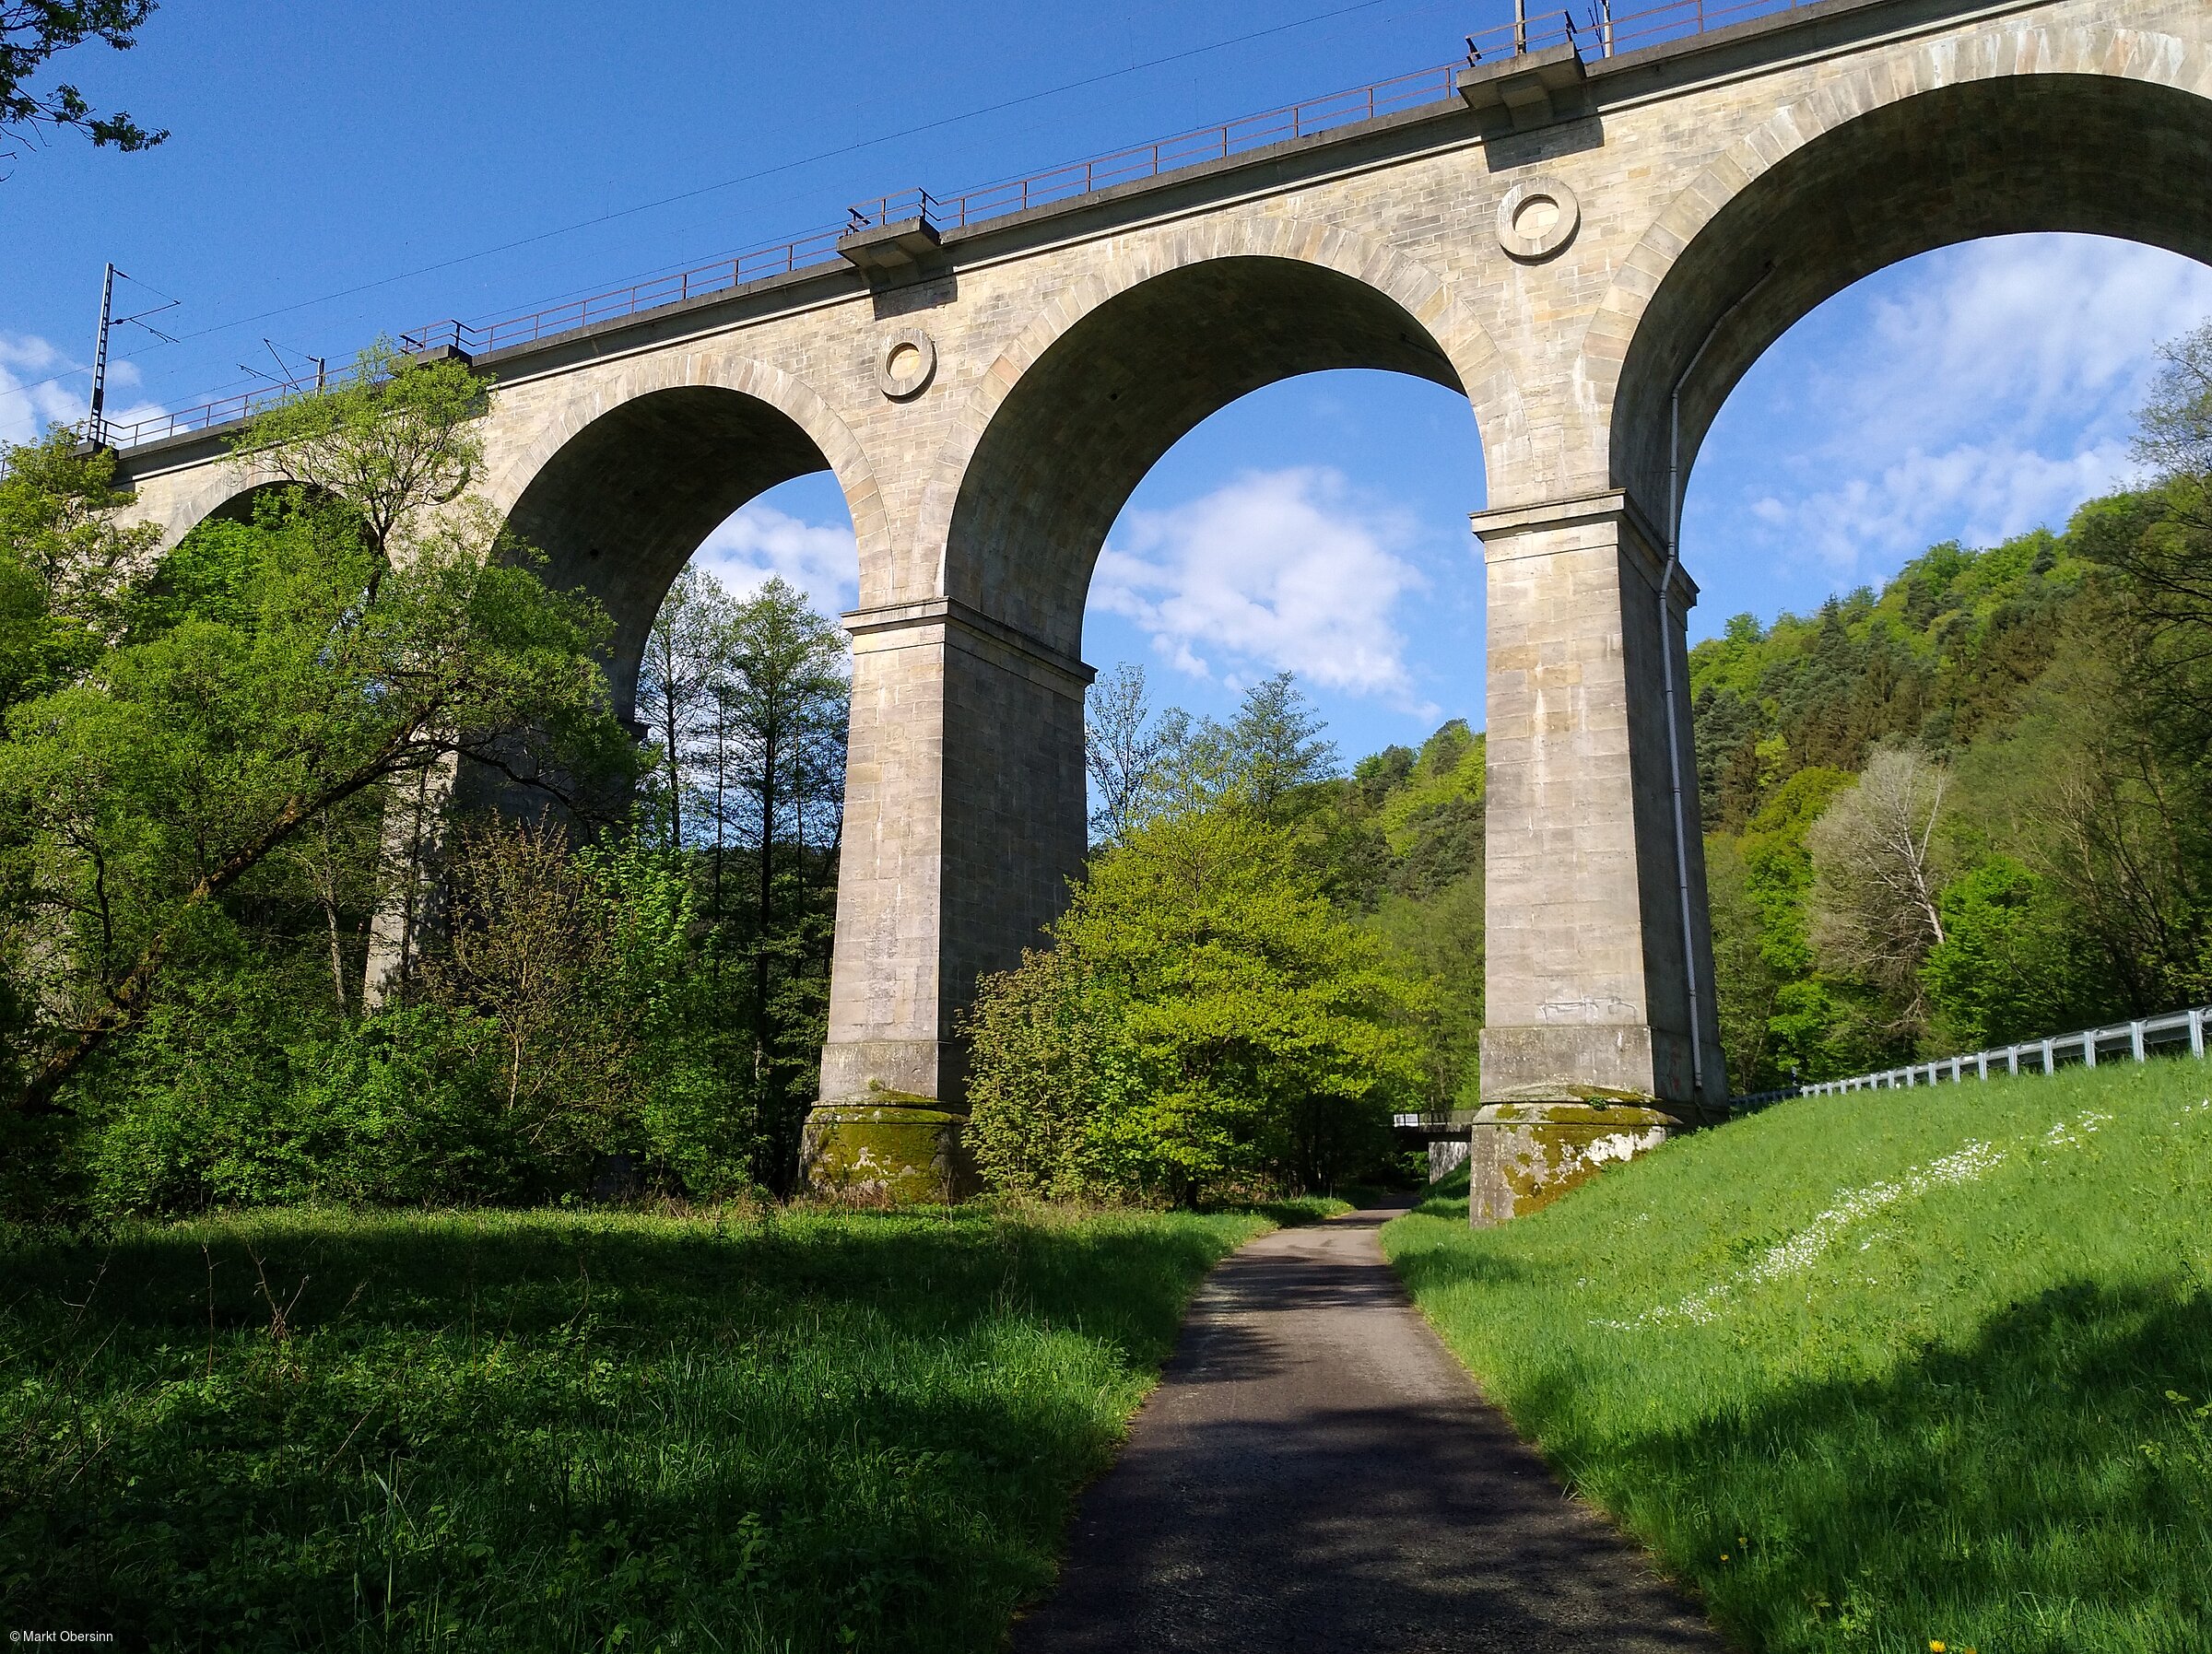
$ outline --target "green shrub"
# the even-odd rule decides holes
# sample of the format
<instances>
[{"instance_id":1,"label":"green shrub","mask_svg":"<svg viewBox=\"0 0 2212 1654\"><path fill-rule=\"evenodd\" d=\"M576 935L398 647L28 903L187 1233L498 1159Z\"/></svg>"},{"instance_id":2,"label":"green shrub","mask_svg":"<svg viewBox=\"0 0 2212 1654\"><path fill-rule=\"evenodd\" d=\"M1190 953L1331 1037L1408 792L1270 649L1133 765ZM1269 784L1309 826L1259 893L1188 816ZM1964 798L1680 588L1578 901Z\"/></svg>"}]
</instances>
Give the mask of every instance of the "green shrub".
<instances>
[{"instance_id":1,"label":"green shrub","mask_svg":"<svg viewBox=\"0 0 2212 1654\"><path fill-rule=\"evenodd\" d=\"M1005 1187L1065 1194L1141 1192L1186 1202L1258 1179L1314 1190L1389 1156L1389 1112L1422 1085L1418 1039L1405 1028L1406 1000L1419 991L1386 970L1375 938L1340 917L1298 866L1287 836L1253 813L1230 805L1156 819L1100 857L1053 932L1054 947L984 985L972 1023L975 1075L971 1120L987 1173Z\"/></svg>"},{"instance_id":2,"label":"green shrub","mask_svg":"<svg viewBox=\"0 0 2212 1654\"><path fill-rule=\"evenodd\" d=\"M1125 1133L1121 1122L1142 1091L1138 1055L1127 1036L1126 1011L1068 950L1026 951L1021 968L987 980L974 1014L968 1139L986 1180L1001 1191L1054 1200L1134 1192L1143 1184L1142 1167L1112 1150Z\"/></svg>"},{"instance_id":3,"label":"green shrub","mask_svg":"<svg viewBox=\"0 0 2212 1654\"><path fill-rule=\"evenodd\" d=\"M496 1025L471 1013L409 1005L326 1031L286 1037L240 1005L240 1015L217 1022L173 1014L159 1018L126 1050L84 1146L97 1209L111 1214L173 1213L307 1201L405 1203L513 1199L542 1191L561 1179L505 1110L499 1078L500 1036Z\"/></svg>"},{"instance_id":4,"label":"green shrub","mask_svg":"<svg viewBox=\"0 0 2212 1654\"><path fill-rule=\"evenodd\" d=\"M2101 988L2073 916L2048 883L2012 857L1999 854L1950 883L1938 898L1946 939L1932 950L1920 975L1935 1011L1934 1047L1945 1050L1971 1050L2045 1034L2118 1010L2109 985Z\"/></svg>"}]
</instances>

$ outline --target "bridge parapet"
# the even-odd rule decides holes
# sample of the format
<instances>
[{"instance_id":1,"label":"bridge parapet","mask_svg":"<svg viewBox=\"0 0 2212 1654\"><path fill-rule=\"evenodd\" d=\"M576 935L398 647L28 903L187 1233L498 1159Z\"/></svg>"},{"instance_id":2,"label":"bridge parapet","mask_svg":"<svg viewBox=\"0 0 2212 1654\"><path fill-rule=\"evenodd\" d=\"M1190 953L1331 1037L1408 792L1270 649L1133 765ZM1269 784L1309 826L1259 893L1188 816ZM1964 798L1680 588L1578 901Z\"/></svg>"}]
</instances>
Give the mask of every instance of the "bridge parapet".
<instances>
[{"instance_id":1,"label":"bridge parapet","mask_svg":"<svg viewBox=\"0 0 2212 1654\"><path fill-rule=\"evenodd\" d=\"M1683 45L1734 39L1744 26L1804 12L1825 13L1895 0L1670 0L1615 15L1609 0L1599 0L1580 22L1571 8L1554 9L1465 36L1466 57L943 196L916 186L851 205L843 224L815 229L697 266L649 275L619 287L523 311L470 321L448 318L400 330L395 341L404 352L453 351L471 358L558 341L571 334L745 291L778 279L838 267L841 257L872 272L911 269L921 248L900 245L919 236L935 247L946 232L971 230L1105 194L1171 181L1181 173L1317 138L1349 135L1394 116L1499 109L1513 131L1583 111L1556 95L1564 84L1583 85L1585 65L1633 70ZM324 381L318 379L267 386L130 421L87 423L86 436L122 451L238 426L261 407ZM888 239L902 256L880 263L853 256ZM899 238L877 238L866 233L895 228Z\"/></svg>"}]
</instances>

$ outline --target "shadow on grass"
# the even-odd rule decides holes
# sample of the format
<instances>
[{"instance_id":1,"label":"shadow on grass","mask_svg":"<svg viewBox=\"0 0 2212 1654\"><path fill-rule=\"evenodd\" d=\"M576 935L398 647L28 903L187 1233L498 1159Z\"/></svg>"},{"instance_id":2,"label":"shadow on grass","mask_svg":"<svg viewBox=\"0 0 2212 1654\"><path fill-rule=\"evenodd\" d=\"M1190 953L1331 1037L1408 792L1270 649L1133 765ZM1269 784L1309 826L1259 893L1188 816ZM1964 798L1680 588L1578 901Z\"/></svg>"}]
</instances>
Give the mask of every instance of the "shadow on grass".
<instances>
[{"instance_id":1,"label":"shadow on grass","mask_svg":"<svg viewBox=\"0 0 2212 1654\"><path fill-rule=\"evenodd\" d=\"M2040 1654L2212 1648L2212 1443L2198 1407L2212 1394L2212 1301L2179 1283L2117 1289L2081 1280L2053 1287L1986 1320L1969 1339L1920 1353L1881 1380L1824 1383L1785 1392L1729 1419L1635 1443L1622 1472L1647 1485L1693 1473L1705 1483L1712 1520L1688 1525L1677 1541L1722 1613L1774 1648L1823 1648L1847 1628L1868 1636ZM1727 1542L1757 1531L1749 1555Z\"/></svg>"},{"instance_id":2,"label":"shadow on grass","mask_svg":"<svg viewBox=\"0 0 2212 1654\"><path fill-rule=\"evenodd\" d=\"M2120 1286L2072 1280L2010 1307L1945 1343L1904 1352L1879 1378L1760 1380L1751 1366L1638 1355L1632 1333L1600 1353L1571 1338L1484 1381L1571 1483L1629 1522L1750 1647L1774 1651L1969 1645L2015 1654L2178 1654L2212 1646L2212 1297L2191 1278ZM1515 1273L1487 1256L1426 1247L1399 1260L1415 1292L1507 1284ZM1606 1422L1672 1417L1680 1425L1626 1432Z\"/></svg>"},{"instance_id":3,"label":"shadow on grass","mask_svg":"<svg viewBox=\"0 0 2212 1654\"><path fill-rule=\"evenodd\" d=\"M1190 1288L1250 1226L1228 1217L807 1214L723 1226L708 1221L538 1214L427 1216L273 1215L145 1232L107 1245L22 1244L8 1251L0 1315L0 1592L12 1625L116 1632L124 1642L189 1648L644 1646L971 1648L994 1647L1016 1603L1047 1584L1073 1493L1110 1458L1124 1416L1170 1348Z\"/></svg>"}]
</instances>

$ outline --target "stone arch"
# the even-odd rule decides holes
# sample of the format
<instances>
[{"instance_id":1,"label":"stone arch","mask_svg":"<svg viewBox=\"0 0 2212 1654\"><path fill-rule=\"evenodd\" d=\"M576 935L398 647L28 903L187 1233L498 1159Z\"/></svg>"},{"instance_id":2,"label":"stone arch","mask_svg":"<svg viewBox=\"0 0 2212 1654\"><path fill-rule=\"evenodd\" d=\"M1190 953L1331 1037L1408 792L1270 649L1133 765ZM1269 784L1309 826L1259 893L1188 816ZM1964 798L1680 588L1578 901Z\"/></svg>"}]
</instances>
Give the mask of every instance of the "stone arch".
<instances>
[{"instance_id":1,"label":"stone arch","mask_svg":"<svg viewBox=\"0 0 2212 1654\"><path fill-rule=\"evenodd\" d=\"M2170 35L2136 29L2011 22L1866 63L1769 117L1673 198L1627 259L1586 332L1576 377L1588 447L1571 469L1630 491L1657 522L1665 515L1669 396L1710 333L1712 343L1680 390L1683 475L1731 389L1781 334L1835 292L1899 260L1979 237L2031 231L2076 231L2144 241L2212 263L2212 218L2202 210L2201 181L2212 168L2212 71L2202 50Z\"/></svg>"},{"instance_id":2,"label":"stone arch","mask_svg":"<svg viewBox=\"0 0 2212 1654\"><path fill-rule=\"evenodd\" d=\"M127 482L136 499L124 515L127 521L157 523L161 530L159 550L171 550L202 522L212 520L249 518L255 498L274 487L284 486L284 480L259 456L231 457L185 472L161 473L142 481L128 477L128 455L119 468L119 482Z\"/></svg>"},{"instance_id":3,"label":"stone arch","mask_svg":"<svg viewBox=\"0 0 2212 1654\"><path fill-rule=\"evenodd\" d=\"M1124 239L1085 276L1056 291L963 399L922 499L913 552L892 590L864 593L864 603L898 603L935 592L971 605L1073 655L1078 648L1084 595L1100 543L1129 493L1166 450L1205 418L1244 393L1299 373L1349 367L1390 368L1428 379L1468 396L1490 472L1499 475L1527 443L1518 389L1505 358L1441 278L1394 249L1332 224L1253 214Z\"/></svg>"},{"instance_id":4,"label":"stone arch","mask_svg":"<svg viewBox=\"0 0 2212 1654\"><path fill-rule=\"evenodd\" d=\"M297 487L309 499L324 503L335 503L337 497L319 486L296 485L278 477L268 476L246 481L237 490L199 518L198 522L225 522L251 523L262 499L272 495L282 495Z\"/></svg>"},{"instance_id":5,"label":"stone arch","mask_svg":"<svg viewBox=\"0 0 2212 1654\"><path fill-rule=\"evenodd\" d=\"M486 491L517 536L545 555L551 584L587 592L607 607L616 628L607 668L618 713L629 716L645 637L672 581L712 529L747 501L783 480L827 469L836 476L853 519L863 566L878 559L887 535L886 514L868 460L849 428L801 380L764 363L719 352L700 352L633 362L594 382L590 394L565 398L518 451L490 463Z\"/></svg>"}]
</instances>

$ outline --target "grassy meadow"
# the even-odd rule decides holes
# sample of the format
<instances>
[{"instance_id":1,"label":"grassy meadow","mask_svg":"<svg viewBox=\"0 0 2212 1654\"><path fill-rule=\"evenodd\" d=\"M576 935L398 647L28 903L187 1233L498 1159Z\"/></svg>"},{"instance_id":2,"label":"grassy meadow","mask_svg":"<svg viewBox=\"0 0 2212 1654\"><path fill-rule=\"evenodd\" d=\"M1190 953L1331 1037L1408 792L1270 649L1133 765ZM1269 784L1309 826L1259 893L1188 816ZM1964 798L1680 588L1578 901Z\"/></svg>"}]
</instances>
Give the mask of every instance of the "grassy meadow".
<instances>
[{"instance_id":1,"label":"grassy meadow","mask_svg":"<svg viewBox=\"0 0 2212 1654\"><path fill-rule=\"evenodd\" d=\"M0 1237L0 1617L10 1626L115 1632L122 1646L197 1649L359 1648L985 1649L998 1646L1016 1605L1049 1585L1075 1492L1105 1463L1168 1352L1187 1295L1214 1261L1270 1221L1255 1214L1062 1214L971 1207L895 1214L798 1211L676 1217L622 1214L270 1214L143 1228L92 1241ZM1312 1202L1272 1214L1293 1221L1328 1209Z\"/></svg>"},{"instance_id":2,"label":"grassy meadow","mask_svg":"<svg viewBox=\"0 0 2212 1654\"><path fill-rule=\"evenodd\" d=\"M1978 1649L1979 1654L2197 1654L2212 1646L2212 1066L2180 1061L1907 1092L1794 1100L1618 1168L1553 1207L1494 1231L1469 1232L1463 1201L1438 1196L1384 1231L1384 1245L1421 1307L1482 1383L1572 1486L1640 1536L1746 1647L1772 1651Z\"/></svg>"}]
</instances>

